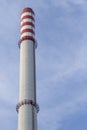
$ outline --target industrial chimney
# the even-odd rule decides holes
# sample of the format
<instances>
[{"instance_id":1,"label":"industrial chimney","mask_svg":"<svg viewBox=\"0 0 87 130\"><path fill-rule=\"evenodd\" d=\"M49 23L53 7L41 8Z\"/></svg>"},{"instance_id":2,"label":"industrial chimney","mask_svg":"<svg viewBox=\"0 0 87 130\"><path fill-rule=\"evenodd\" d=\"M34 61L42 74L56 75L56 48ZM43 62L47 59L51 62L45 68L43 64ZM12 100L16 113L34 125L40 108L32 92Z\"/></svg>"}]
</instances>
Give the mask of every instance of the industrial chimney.
<instances>
[{"instance_id":1,"label":"industrial chimney","mask_svg":"<svg viewBox=\"0 0 87 130\"><path fill-rule=\"evenodd\" d=\"M34 11L30 8L24 8L21 14L21 28L20 33L21 33L19 46L20 50L20 80L19 97L19 103L17 105L16 109L18 113L18 130L37 130L37 113L39 110L39 108L36 102L36 82L35 59L35 50L36 46L35 35L35 16Z\"/></svg>"}]
</instances>

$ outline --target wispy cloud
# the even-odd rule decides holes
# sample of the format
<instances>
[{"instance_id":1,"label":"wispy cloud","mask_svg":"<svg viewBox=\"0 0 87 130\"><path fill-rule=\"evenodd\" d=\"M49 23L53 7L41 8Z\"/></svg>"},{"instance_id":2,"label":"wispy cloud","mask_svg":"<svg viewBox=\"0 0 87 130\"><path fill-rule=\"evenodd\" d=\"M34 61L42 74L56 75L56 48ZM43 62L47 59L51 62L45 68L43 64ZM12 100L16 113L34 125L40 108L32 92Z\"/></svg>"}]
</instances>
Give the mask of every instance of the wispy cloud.
<instances>
[{"instance_id":1,"label":"wispy cloud","mask_svg":"<svg viewBox=\"0 0 87 130\"><path fill-rule=\"evenodd\" d=\"M86 35L87 31L85 29L86 24L85 22L86 18L84 14L81 12L81 16L78 11L75 11L75 13L68 12L68 14L65 13L60 11L61 15L55 14L54 16L52 13L50 17L55 16L53 20L51 20L49 15L48 15L50 23L47 27L48 31L45 33L43 41L40 40L38 52L37 57L37 71L39 76L40 74L40 77L38 77L38 95L40 95L39 100L40 103L42 107L41 108L41 112L39 116L39 126L40 130L43 126L43 129L53 129L55 130L61 127L62 125L63 120L68 118L73 115L75 116L78 113L82 113L80 112L86 111L87 99L86 93L87 89L86 87L87 73L87 65L86 67L87 61L86 57L87 53L87 47L86 42L87 40ZM50 26L52 28L52 32L50 28ZM55 25L54 23L55 20Z\"/></svg>"}]
</instances>

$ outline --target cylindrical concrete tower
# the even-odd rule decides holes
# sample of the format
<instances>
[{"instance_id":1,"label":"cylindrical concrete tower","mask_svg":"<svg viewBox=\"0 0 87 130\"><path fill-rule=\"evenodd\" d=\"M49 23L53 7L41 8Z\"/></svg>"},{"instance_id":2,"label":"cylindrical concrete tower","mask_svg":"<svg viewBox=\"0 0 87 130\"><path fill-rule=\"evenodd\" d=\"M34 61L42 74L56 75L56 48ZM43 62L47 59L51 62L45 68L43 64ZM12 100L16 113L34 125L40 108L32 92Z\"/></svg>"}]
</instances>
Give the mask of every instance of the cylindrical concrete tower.
<instances>
[{"instance_id":1,"label":"cylindrical concrete tower","mask_svg":"<svg viewBox=\"0 0 87 130\"><path fill-rule=\"evenodd\" d=\"M35 39L35 22L34 15L35 17L34 11L30 8L24 8L21 14L21 30L20 32L21 34L19 46L20 50L20 81L19 98L19 103L17 105L16 109L18 113L18 130L37 130L37 113L39 108L36 102L36 83L35 66L35 50L36 46Z\"/></svg>"}]
</instances>

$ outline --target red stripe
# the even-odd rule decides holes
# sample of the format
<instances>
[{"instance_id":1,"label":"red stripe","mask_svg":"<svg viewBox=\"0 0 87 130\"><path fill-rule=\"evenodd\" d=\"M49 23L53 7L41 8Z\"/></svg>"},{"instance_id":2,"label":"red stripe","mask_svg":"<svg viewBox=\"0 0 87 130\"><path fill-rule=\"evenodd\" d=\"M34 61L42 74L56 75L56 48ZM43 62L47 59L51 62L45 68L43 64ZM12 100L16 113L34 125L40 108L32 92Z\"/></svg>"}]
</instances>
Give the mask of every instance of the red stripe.
<instances>
[{"instance_id":1,"label":"red stripe","mask_svg":"<svg viewBox=\"0 0 87 130\"><path fill-rule=\"evenodd\" d=\"M29 25L35 28L35 25L31 22L24 22L21 26L21 28L26 25Z\"/></svg>"},{"instance_id":2,"label":"red stripe","mask_svg":"<svg viewBox=\"0 0 87 130\"><path fill-rule=\"evenodd\" d=\"M34 11L30 8L25 8L24 10L23 8L22 14L26 12L30 12L34 14Z\"/></svg>"},{"instance_id":3,"label":"red stripe","mask_svg":"<svg viewBox=\"0 0 87 130\"><path fill-rule=\"evenodd\" d=\"M26 32L29 32L34 34L35 36L35 32L31 29L25 29L20 33L22 34Z\"/></svg>"},{"instance_id":4,"label":"red stripe","mask_svg":"<svg viewBox=\"0 0 87 130\"><path fill-rule=\"evenodd\" d=\"M35 44L35 39L31 36L26 36L20 39L20 41L19 48L20 46L22 41L26 40L30 40L34 42Z\"/></svg>"},{"instance_id":5,"label":"red stripe","mask_svg":"<svg viewBox=\"0 0 87 130\"><path fill-rule=\"evenodd\" d=\"M23 19L27 19L28 18L33 20L34 21L35 21L33 17L28 15L27 15L23 17L22 16L21 22Z\"/></svg>"}]
</instances>

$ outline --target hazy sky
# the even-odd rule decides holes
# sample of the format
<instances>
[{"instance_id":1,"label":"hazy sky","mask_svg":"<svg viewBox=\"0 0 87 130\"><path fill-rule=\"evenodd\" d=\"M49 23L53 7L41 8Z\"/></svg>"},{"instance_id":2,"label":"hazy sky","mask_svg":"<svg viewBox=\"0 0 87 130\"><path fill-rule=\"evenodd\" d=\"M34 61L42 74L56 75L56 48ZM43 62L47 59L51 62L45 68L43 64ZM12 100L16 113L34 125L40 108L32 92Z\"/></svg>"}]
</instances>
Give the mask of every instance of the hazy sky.
<instances>
[{"instance_id":1,"label":"hazy sky","mask_svg":"<svg viewBox=\"0 0 87 130\"><path fill-rule=\"evenodd\" d=\"M36 38L38 42L38 47L36 50L36 59L37 81L37 101L40 106L40 111L38 115L38 130L87 130L87 0L0 0L0 130L17 130L17 125L18 127L17 121L18 117L15 109L17 102L18 104L19 88L19 51L18 44L20 37L20 14L23 8L27 7L31 7L35 11L36 17Z\"/></svg>"}]
</instances>

